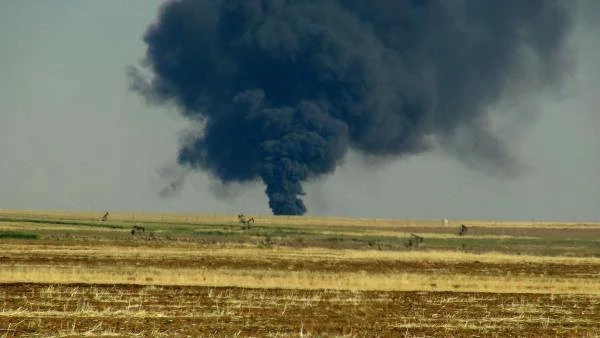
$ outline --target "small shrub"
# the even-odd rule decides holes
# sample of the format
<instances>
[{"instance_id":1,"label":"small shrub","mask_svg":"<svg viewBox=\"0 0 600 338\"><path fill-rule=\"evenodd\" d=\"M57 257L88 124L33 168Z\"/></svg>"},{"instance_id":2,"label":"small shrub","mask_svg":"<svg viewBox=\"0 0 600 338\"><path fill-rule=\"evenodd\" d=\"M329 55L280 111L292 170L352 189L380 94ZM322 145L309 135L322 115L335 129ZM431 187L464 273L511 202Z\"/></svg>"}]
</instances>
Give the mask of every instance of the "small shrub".
<instances>
[{"instance_id":1,"label":"small shrub","mask_svg":"<svg viewBox=\"0 0 600 338\"><path fill-rule=\"evenodd\" d=\"M325 239L329 242L340 242L344 241L344 238L337 236L335 237L329 237Z\"/></svg>"},{"instance_id":2,"label":"small shrub","mask_svg":"<svg viewBox=\"0 0 600 338\"><path fill-rule=\"evenodd\" d=\"M262 241L258 243L257 247L260 248L272 248L273 246L272 237L269 235L267 235Z\"/></svg>"}]
</instances>

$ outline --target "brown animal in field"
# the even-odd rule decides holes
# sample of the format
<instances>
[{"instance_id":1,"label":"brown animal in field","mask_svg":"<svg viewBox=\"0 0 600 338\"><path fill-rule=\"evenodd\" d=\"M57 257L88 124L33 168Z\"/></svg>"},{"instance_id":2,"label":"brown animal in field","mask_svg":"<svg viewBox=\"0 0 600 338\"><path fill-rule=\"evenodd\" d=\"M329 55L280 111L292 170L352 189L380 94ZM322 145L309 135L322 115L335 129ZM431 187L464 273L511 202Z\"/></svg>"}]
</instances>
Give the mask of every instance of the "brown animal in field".
<instances>
[{"instance_id":1,"label":"brown animal in field","mask_svg":"<svg viewBox=\"0 0 600 338\"><path fill-rule=\"evenodd\" d=\"M249 229L251 223L254 223L254 218L245 218L247 217L243 214L239 214L238 217L239 221L243 224L242 228Z\"/></svg>"},{"instance_id":2,"label":"brown animal in field","mask_svg":"<svg viewBox=\"0 0 600 338\"><path fill-rule=\"evenodd\" d=\"M463 224L461 224L461 226L459 230L458 235L461 236L467 233L468 231L468 227Z\"/></svg>"},{"instance_id":3,"label":"brown animal in field","mask_svg":"<svg viewBox=\"0 0 600 338\"><path fill-rule=\"evenodd\" d=\"M109 213L110 212L104 212L106 213L102 216L101 221L106 221L108 217Z\"/></svg>"},{"instance_id":4,"label":"brown animal in field","mask_svg":"<svg viewBox=\"0 0 600 338\"><path fill-rule=\"evenodd\" d=\"M420 244L424 242L424 238L422 237L411 233L411 238L409 238L407 245L407 247L414 247L418 248Z\"/></svg>"},{"instance_id":5,"label":"brown animal in field","mask_svg":"<svg viewBox=\"0 0 600 338\"><path fill-rule=\"evenodd\" d=\"M138 233L143 233L145 232L145 228L142 226L134 225L131 230L131 235L140 234Z\"/></svg>"}]
</instances>

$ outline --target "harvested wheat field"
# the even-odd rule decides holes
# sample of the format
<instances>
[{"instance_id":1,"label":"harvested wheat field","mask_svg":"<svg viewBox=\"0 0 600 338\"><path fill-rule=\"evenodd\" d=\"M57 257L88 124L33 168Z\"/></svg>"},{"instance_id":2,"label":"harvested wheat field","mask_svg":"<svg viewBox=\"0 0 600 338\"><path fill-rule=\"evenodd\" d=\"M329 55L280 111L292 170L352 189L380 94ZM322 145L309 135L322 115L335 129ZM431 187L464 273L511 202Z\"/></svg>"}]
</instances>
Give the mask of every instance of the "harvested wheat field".
<instances>
[{"instance_id":1,"label":"harvested wheat field","mask_svg":"<svg viewBox=\"0 0 600 338\"><path fill-rule=\"evenodd\" d=\"M310 290L222 287L62 284L55 285L18 283L4 285L1 294L4 304L1 316L9 335L42 335L77 336L90 335L191 336L400 336L408 335L433 336L489 335L505 336L582 336L599 334L597 297L586 295L556 295L501 293L445 292L354 291L340 290Z\"/></svg>"},{"instance_id":2,"label":"harvested wheat field","mask_svg":"<svg viewBox=\"0 0 600 338\"><path fill-rule=\"evenodd\" d=\"M358 220L327 218L255 216L256 222L248 229L243 228L235 216L112 214L102 221L103 212L87 213L0 210L0 337L150 336L154 337L289 336L319 337L340 336L351 337L454 336L600 336L600 224L497 222L453 222L447 227L433 221ZM468 232L460 236L456 233L461 224L468 225Z\"/></svg>"}]
</instances>

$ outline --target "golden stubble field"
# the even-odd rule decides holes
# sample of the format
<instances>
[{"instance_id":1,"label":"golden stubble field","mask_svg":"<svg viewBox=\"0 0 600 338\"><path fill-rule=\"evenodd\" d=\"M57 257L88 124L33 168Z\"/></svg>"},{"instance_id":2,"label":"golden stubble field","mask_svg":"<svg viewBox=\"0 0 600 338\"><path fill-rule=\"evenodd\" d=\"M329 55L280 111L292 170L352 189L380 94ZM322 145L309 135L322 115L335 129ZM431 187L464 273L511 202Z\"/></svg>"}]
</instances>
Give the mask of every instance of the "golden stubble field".
<instances>
[{"instance_id":1,"label":"golden stubble field","mask_svg":"<svg viewBox=\"0 0 600 338\"><path fill-rule=\"evenodd\" d=\"M451 221L447 227L438 221L406 221L363 219L258 216L251 229L242 229L234 215L164 215L113 213L104 221L99 220L104 212L86 213L0 210L0 337L45 336L138 336L142 337L301 336L389 337L408 336L590 336L600 336L600 224L520 222ZM417 245L407 245L412 233L425 240ZM459 224L468 224L469 232L463 236L456 235ZM145 226L144 232L131 234L133 225Z\"/></svg>"}]
</instances>

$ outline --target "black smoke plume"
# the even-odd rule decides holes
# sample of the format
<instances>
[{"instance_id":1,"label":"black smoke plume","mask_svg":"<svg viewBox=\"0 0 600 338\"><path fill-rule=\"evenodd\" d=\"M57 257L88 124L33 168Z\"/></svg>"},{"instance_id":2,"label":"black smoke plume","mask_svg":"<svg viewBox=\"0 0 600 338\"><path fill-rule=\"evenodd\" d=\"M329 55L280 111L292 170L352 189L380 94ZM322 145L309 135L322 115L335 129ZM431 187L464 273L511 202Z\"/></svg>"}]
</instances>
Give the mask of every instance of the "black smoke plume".
<instances>
[{"instance_id":1,"label":"black smoke plume","mask_svg":"<svg viewBox=\"0 0 600 338\"><path fill-rule=\"evenodd\" d=\"M205 170L223 183L263 179L273 214L305 214L302 183L315 177L333 172L350 148L360 153L381 157L400 156L429 150L431 137L447 139L460 129L474 128L473 149L501 163L506 155L494 136L488 130L488 109L500 101L510 87L525 83L539 89L559 82L562 73L563 43L570 26L567 1L549 0L182 0L166 2L160 9L157 21L150 26L144 36L147 49L142 66L151 70L151 79L145 80L139 70L131 67L132 87L154 103L174 103L187 118L204 125L203 133L182 145L178 158L180 166Z\"/></svg>"}]
</instances>

